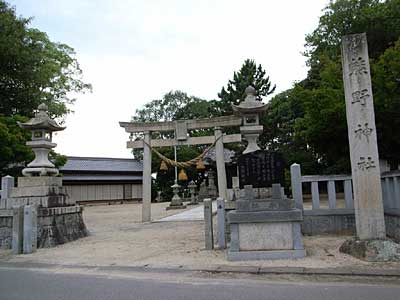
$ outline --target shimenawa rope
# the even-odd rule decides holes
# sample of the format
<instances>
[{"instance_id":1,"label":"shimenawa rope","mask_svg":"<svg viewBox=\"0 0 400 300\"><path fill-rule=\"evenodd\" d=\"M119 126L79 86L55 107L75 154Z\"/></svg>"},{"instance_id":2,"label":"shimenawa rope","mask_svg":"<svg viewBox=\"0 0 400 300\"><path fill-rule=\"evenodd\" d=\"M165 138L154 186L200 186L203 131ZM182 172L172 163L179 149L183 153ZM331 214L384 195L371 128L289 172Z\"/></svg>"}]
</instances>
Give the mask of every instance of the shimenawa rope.
<instances>
[{"instance_id":1,"label":"shimenawa rope","mask_svg":"<svg viewBox=\"0 0 400 300\"><path fill-rule=\"evenodd\" d=\"M147 145L157 156L167 164L173 166L177 166L183 168L188 167L194 165L199 161L214 147L216 143L223 135L221 135L215 140L213 144L212 144L208 147L198 156L197 157L185 162L177 162L174 160L172 160L165 156L159 152L145 141L143 139L143 143Z\"/></svg>"}]
</instances>

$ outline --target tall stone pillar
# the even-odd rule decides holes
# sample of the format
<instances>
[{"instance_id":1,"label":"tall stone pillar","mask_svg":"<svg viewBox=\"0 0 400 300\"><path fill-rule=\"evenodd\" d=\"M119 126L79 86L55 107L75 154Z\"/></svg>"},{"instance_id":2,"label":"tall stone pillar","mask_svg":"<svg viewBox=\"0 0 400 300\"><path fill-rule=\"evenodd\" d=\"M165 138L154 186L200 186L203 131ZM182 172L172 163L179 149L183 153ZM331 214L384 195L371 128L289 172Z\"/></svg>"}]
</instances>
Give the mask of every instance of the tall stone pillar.
<instances>
[{"instance_id":1,"label":"tall stone pillar","mask_svg":"<svg viewBox=\"0 0 400 300\"><path fill-rule=\"evenodd\" d=\"M150 222L151 220L151 165L152 155L151 150L149 146L147 146L151 144L151 133L147 130L144 134L144 138L145 144L144 143L143 166L143 178L142 201L142 222Z\"/></svg>"},{"instance_id":2,"label":"tall stone pillar","mask_svg":"<svg viewBox=\"0 0 400 300\"><path fill-rule=\"evenodd\" d=\"M372 239L381 239L386 237L385 229L379 161L373 102L369 60L366 33L345 36L342 40L342 56L343 76L345 93L347 121L354 194L355 215L357 234L358 238L363 240Z\"/></svg>"},{"instance_id":3,"label":"tall stone pillar","mask_svg":"<svg viewBox=\"0 0 400 300\"><path fill-rule=\"evenodd\" d=\"M214 132L216 141L215 150L216 157L217 171L218 185L219 197L223 198L226 202L227 198L227 189L226 172L225 168L224 149L222 134L222 129L219 127L215 127Z\"/></svg>"}]
</instances>

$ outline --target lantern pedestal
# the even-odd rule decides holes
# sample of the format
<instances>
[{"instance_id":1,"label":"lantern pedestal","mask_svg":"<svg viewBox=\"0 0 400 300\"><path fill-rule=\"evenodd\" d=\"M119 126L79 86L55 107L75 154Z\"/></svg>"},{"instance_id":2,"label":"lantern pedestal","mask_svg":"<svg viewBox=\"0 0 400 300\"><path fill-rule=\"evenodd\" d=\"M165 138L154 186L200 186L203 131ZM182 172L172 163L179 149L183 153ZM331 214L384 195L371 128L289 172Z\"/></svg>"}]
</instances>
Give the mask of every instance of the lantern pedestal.
<instances>
[{"instance_id":1,"label":"lantern pedestal","mask_svg":"<svg viewBox=\"0 0 400 300\"><path fill-rule=\"evenodd\" d=\"M27 146L30 146L35 154L35 158L32 162L27 165L28 166L21 171L24 176L32 176L36 175L41 176L57 176L59 173L58 169L56 169L54 164L49 161L48 156L52 148L56 147L56 144L48 141L31 141L27 142Z\"/></svg>"}]
</instances>

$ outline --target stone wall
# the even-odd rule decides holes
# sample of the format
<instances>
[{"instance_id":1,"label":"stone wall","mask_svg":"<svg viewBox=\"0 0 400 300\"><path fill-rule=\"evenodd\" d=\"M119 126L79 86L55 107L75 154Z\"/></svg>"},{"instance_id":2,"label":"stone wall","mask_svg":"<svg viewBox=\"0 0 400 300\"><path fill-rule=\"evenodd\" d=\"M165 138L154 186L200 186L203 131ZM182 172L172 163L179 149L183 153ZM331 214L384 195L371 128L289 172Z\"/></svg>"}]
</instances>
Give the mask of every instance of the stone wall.
<instances>
[{"instance_id":1,"label":"stone wall","mask_svg":"<svg viewBox=\"0 0 400 300\"><path fill-rule=\"evenodd\" d=\"M0 210L0 249L11 249L12 243L12 233L13 219L12 210Z\"/></svg>"},{"instance_id":2,"label":"stone wall","mask_svg":"<svg viewBox=\"0 0 400 300\"><path fill-rule=\"evenodd\" d=\"M385 212L385 222L387 235L397 241L400 242L400 209L386 209Z\"/></svg>"},{"instance_id":3,"label":"stone wall","mask_svg":"<svg viewBox=\"0 0 400 300\"><path fill-rule=\"evenodd\" d=\"M316 210L304 210L303 215L302 232L306 235L333 234L355 234L355 219L354 210L344 209L329 210L327 209L320 209Z\"/></svg>"},{"instance_id":4,"label":"stone wall","mask_svg":"<svg viewBox=\"0 0 400 300\"><path fill-rule=\"evenodd\" d=\"M88 235L88 232L82 218L83 207L77 206L72 207L44 208L38 210L38 248L47 248L79 239Z\"/></svg>"},{"instance_id":5,"label":"stone wall","mask_svg":"<svg viewBox=\"0 0 400 300\"><path fill-rule=\"evenodd\" d=\"M349 234L356 235L355 224L355 218L354 213L347 209L325 210L321 209L319 210L304 210L303 215L304 219L302 225L302 230L303 234L308 235L331 234ZM389 237L394 239L400 243L400 209L386 209L385 214L386 232Z\"/></svg>"}]
</instances>

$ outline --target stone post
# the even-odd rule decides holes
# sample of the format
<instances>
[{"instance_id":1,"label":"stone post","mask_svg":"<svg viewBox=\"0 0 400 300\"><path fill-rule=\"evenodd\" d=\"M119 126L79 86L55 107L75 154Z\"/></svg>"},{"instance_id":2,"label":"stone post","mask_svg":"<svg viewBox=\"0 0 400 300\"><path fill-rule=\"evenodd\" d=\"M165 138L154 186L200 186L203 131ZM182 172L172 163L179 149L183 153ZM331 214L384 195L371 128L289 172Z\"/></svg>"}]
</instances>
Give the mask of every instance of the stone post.
<instances>
[{"instance_id":1,"label":"stone post","mask_svg":"<svg viewBox=\"0 0 400 300\"><path fill-rule=\"evenodd\" d=\"M226 172L225 167L224 148L222 135L222 131L220 127L215 127L214 131L215 137L215 139L218 139L215 146L216 159L217 169L218 187L219 197L224 198L222 199L227 199L227 189Z\"/></svg>"},{"instance_id":2,"label":"stone post","mask_svg":"<svg viewBox=\"0 0 400 300\"><path fill-rule=\"evenodd\" d=\"M237 177L232 177L232 185L233 195L232 200L237 200L239 198L240 188L239 177L235 176ZM237 173L239 174L239 170Z\"/></svg>"},{"instance_id":3,"label":"stone post","mask_svg":"<svg viewBox=\"0 0 400 300\"><path fill-rule=\"evenodd\" d=\"M13 254L21 254L23 251L23 231L24 225L23 227L24 221L24 207L22 206L15 206L17 207L13 207L13 218L12 239L12 248Z\"/></svg>"},{"instance_id":4,"label":"stone post","mask_svg":"<svg viewBox=\"0 0 400 300\"><path fill-rule=\"evenodd\" d=\"M342 56L343 76L345 93L347 122L354 193L355 215L357 234L358 238L363 240L372 239L381 239L386 237L380 175L380 171L373 101L366 33L345 36L342 40Z\"/></svg>"},{"instance_id":5,"label":"stone post","mask_svg":"<svg viewBox=\"0 0 400 300\"><path fill-rule=\"evenodd\" d=\"M211 250L214 248L213 235L213 230L212 209L212 200L209 198L205 199L204 200L204 214L205 234L205 249L207 250Z\"/></svg>"},{"instance_id":6,"label":"stone post","mask_svg":"<svg viewBox=\"0 0 400 300\"><path fill-rule=\"evenodd\" d=\"M36 251L37 247L37 211L35 206L31 205L26 205L24 208L24 212L23 233L23 253L25 254L29 254Z\"/></svg>"},{"instance_id":7,"label":"stone post","mask_svg":"<svg viewBox=\"0 0 400 300\"><path fill-rule=\"evenodd\" d=\"M225 232L226 227L225 216L225 200L219 197L217 200L217 224L218 228L217 233L218 234L217 239L219 249L225 249L226 247L226 236Z\"/></svg>"},{"instance_id":8,"label":"stone post","mask_svg":"<svg viewBox=\"0 0 400 300\"><path fill-rule=\"evenodd\" d=\"M303 210L303 204L302 189L301 172L300 165L295 163L293 164L292 164L290 168L291 174L291 178L292 196L295 202L296 208Z\"/></svg>"},{"instance_id":9,"label":"stone post","mask_svg":"<svg viewBox=\"0 0 400 300\"><path fill-rule=\"evenodd\" d=\"M9 209L11 204L9 200L8 200L10 197L11 189L14 188L14 177L8 175L4 177L3 177L1 181L1 194L0 205L0 209Z\"/></svg>"},{"instance_id":10,"label":"stone post","mask_svg":"<svg viewBox=\"0 0 400 300\"><path fill-rule=\"evenodd\" d=\"M143 165L143 175L142 208L142 222L151 222L151 186L152 182L151 175L151 167L152 155L150 147L147 145L151 145L151 133L147 130L144 134L144 141L148 144L144 144Z\"/></svg>"}]
</instances>

